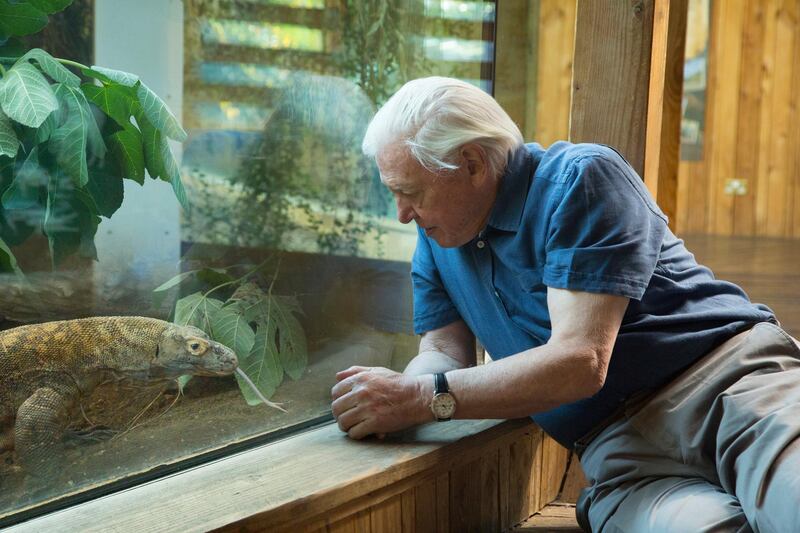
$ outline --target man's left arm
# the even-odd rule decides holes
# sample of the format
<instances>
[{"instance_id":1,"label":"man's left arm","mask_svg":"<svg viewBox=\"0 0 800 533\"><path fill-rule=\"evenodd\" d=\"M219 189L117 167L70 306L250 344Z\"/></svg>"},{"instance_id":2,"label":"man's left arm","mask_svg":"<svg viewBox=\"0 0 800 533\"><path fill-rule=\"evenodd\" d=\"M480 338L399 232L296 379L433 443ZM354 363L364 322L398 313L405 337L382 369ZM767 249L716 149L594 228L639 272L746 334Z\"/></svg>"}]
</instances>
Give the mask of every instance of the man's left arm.
<instances>
[{"instance_id":1,"label":"man's left arm","mask_svg":"<svg viewBox=\"0 0 800 533\"><path fill-rule=\"evenodd\" d=\"M627 297L550 288L547 296L552 332L551 339L545 344L485 365L454 370L446 373L450 388L458 403L454 418L467 419L493 419L518 418L541 412L594 395L603 386L613 348L628 302ZM349 432L352 438L360 438L369 434L390 432L433 419L428 406L433 393L434 385L432 375L408 376L385 369L362 367L353 367L336 375L339 382L332 390L334 416L339 420L341 413L336 407L348 402L336 401L355 390L359 396L358 407L361 411L358 432Z\"/></svg>"}]
</instances>

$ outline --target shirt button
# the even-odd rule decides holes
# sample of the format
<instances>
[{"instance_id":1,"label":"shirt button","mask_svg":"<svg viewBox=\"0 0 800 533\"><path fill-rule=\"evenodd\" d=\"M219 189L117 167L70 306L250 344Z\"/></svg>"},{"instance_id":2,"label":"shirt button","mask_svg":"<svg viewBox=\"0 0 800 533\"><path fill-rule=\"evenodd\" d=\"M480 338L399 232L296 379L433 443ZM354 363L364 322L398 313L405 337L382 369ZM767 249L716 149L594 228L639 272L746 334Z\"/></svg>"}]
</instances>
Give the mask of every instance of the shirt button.
<instances>
[{"instance_id":1,"label":"shirt button","mask_svg":"<svg viewBox=\"0 0 800 533\"><path fill-rule=\"evenodd\" d=\"M500 297L499 292L498 294L498 290L497 292L495 289L494 294L499 300Z\"/></svg>"},{"instance_id":2,"label":"shirt button","mask_svg":"<svg viewBox=\"0 0 800 533\"><path fill-rule=\"evenodd\" d=\"M485 242L482 240L478 240L480 241L477 241L476 245L479 249L483 249L485 246Z\"/></svg>"}]
</instances>

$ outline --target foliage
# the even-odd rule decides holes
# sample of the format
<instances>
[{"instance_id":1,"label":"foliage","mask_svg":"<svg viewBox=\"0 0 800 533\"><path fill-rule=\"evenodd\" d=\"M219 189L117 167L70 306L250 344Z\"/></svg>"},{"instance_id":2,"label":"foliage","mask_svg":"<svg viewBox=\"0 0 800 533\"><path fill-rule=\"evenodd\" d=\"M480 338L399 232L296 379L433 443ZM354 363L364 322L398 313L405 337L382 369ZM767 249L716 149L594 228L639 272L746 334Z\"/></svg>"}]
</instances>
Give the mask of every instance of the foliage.
<instances>
[{"instance_id":1,"label":"foliage","mask_svg":"<svg viewBox=\"0 0 800 533\"><path fill-rule=\"evenodd\" d=\"M168 291L181 287L194 291L176 301L173 322L183 325L193 325L208 333L211 338L233 349L237 355L240 367L251 379L262 394L268 399L281 383L285 373L295 380L300 378L307 365L308 354L306 336L297 316L303 314L296 297L275 295L272 291L273 282L265 292L255 280L262 264L236 279L231 273L237 268L218 269L204 268L179 274L155 289L156 294L162 296ZM243 395L250 406L262 403L248 385L236 377ZM188 381L188 377L182 377L181 385ZM220 298L211 297L212 293L221 294Z\"/></svg>"},{"instance_id":2,"label":"foliage","mask_svg":"<svg viewBox=\"0 0 800 533\"><path fill-rule=\"evenodd\" d=\"M188 210L188 202L177 165L166 139L185 140L186 134L162 100L134 74L95 66L91 68L68 60L55 58L43 50L34 48L17 57L0 56L0 272L20 272L11 250L39 230L47 237L53 269L67 256L76 253L96 259L94 239L101 216L110 218L123 202L123 177L143 184L146 170L153 179L159 178L170 183L181 205ZM46 15L64 9L72 0L31 0L7 3L0 0L0 41L11 35L24 35L40 30L47 22ZM84 80L66 67L74 68L83 75ZM5 46L0 52L6 54L12 48Z\"/></svg>"}]
</instances>

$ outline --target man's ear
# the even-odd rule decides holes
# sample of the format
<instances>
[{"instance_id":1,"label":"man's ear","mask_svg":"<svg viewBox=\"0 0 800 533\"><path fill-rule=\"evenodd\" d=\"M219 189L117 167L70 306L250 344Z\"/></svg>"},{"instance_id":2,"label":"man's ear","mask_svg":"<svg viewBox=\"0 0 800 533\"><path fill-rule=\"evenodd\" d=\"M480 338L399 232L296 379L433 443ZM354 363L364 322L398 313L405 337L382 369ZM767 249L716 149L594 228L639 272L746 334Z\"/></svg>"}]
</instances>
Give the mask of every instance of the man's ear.
<instances>
[{"instance_id":1,"label":"man's ear","mask_svg":"<svg viewBox=\"0 0 800 533\"><path fill-rule=\"evenodd\" d=\"M480 145L474 143L470 143L462 146L460 154L465 162L465 167L469 177L473 184L481 184L488 176L488 168L486 154L484 150Z\"/></svg>"}]
</instances>

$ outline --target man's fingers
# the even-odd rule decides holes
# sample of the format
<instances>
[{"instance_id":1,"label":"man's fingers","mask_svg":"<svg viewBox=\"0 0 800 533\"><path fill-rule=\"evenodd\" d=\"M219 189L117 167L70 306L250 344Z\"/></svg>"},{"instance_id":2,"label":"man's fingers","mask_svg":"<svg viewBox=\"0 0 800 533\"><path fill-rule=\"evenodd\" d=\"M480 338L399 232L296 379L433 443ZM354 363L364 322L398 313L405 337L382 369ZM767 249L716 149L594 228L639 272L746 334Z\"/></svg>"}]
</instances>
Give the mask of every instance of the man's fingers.
<instances>
[{"instance_id":1,"label":"man's fingers","mask_svg":"<svg viewBox=\"0 0 800 533\"><path fill-rule=\"evenodd\" d=\"M360 409L354 408L348 410L340 415L337 419L337 424L341 430L341 431L349 433L352 427L364 421L364 416Z\"/></svg>"},{"instance_id":2,"label":"man's fingers","mask_svg":"<svg viewBox=\"0 0 800 533\"><path fill-rule=\"evenodd\" d=\"M334 400L331 405L333 416L338 419L343 414L357 405L357 399L352 392L348 391Z\"/></svg>"},{"instance_id":3,"label":"man's fingers","mask_svg":"<svg viewBox=\"0 0 800 533\"><path fill-rule=\"evenodd\" d=\"M352 366L344 370L337 372L336 377L337 381L340 381L358 373L369 370L370 367L356 366Z\"/></svg>"},{"instance_id":4,"label":"man's fingers","mask_svg":"<svg viewBox=\"0 0 800 533\"><path fill-rule=\"evenodd\" d=\"M369 435L374 432L370 428L371 425L367 419L356 424L349 428L347 432L349 437L355 440L359 440Z\"/></svg>"}]
</instances>

